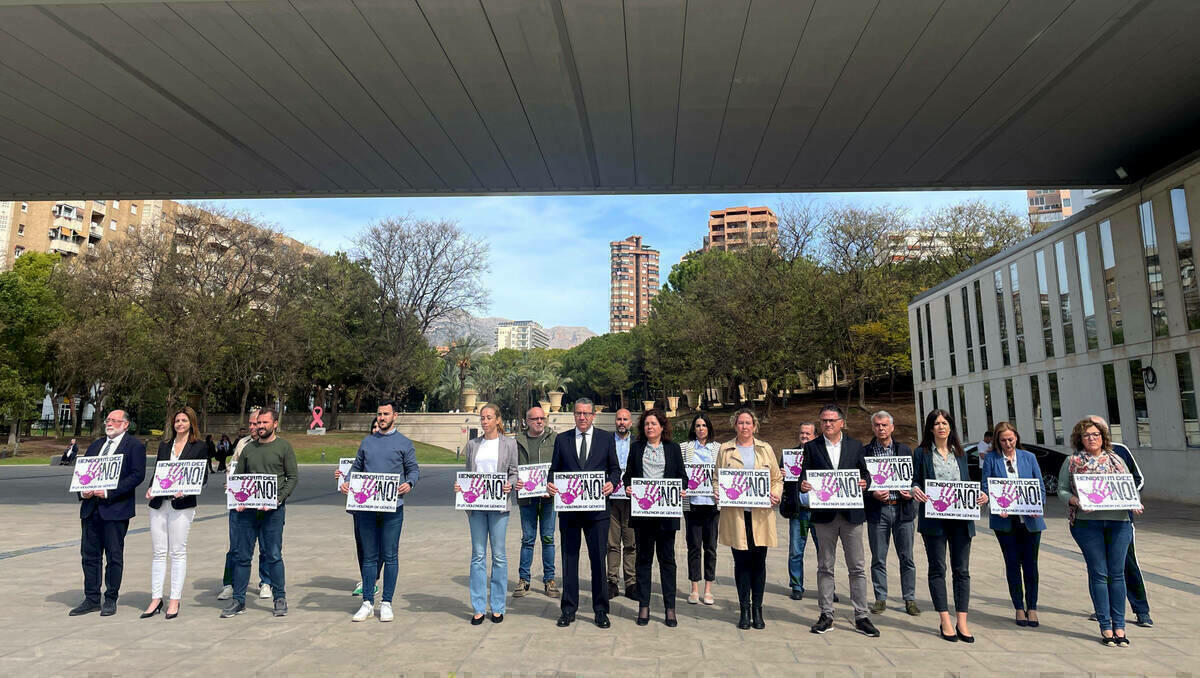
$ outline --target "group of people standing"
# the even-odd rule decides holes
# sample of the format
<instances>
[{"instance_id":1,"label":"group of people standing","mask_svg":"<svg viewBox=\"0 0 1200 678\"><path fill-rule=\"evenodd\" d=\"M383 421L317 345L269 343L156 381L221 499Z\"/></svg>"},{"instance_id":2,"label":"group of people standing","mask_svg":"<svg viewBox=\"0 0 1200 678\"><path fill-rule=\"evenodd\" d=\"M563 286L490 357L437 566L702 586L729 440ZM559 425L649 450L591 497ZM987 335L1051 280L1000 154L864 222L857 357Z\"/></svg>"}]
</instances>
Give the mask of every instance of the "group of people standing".
<instances>
[{"instance_id":1,"label":"group of people standing","mask_svg":"<svg viewBox=\"0 0 1200 678\"><path fill-rule=\"evenodd\" d=\"M731 419L735 438L718 445L707 413L692 417L686 442L675 443L666 413L656 408L643 412L634 429L629 411L617 411L615 433L594 428L593 402L583 397L574 403L574 429L555 434L540 406L527 411L524 431L506 437L499 408L485 404L480 413L481 434L466 445L466 471L504 474L505 496L516 486L520 464L550 464L545 496L518 499L522 533L516 599L530 594L535 546L542 544L542 587L547 596L561 599L558 627L572 625L579 607L580 549L587 543L594 624L608 629L609 601L622 593L638 602L637 625L649 624L652 569L657 558L666 627L677 627L675 537L685 530L690 604L713 604L717 544L731 548L742 629L762 629L767 549L776 546L775 506L789 523L789 579L792 600L804 598L804 553L809 535L816 545L819 617L809 630L821 634L834 628L834 579L838 541L842 545L856 632L879 637L870 615L887 611L887 558L891 544L897 550L904 612L917 617L914 533L921 533L928 563L927 582L943 640L974 643L968 622L971 548L976 522L926 516L926 481L970 481L967 455L950 413L939 409L927 415L916 451L894 439L894 418L884 410L872 415L873 438L865 445L844 433L845 415L837 405L824 406L817 420L798 427L804 463L797 479L784 482L783 456L756 435L760 421L751 409L738 410ZM1106 421L1093 415L1076 423L1071 435L1072 452L1059 469L1059 498L1068 505L1068 523L1087 565L1089 589L1103 645L1127 646L1124 610L1128 596L1140 627L1153 625L1133 545L1133 518L1140 510L1081 511L1077 478L1090 473L1131 473L1139 491L1144 482L1129 449L1112 441ZM228 473L274 474L278 481L277 508L229 510L229 547L220 599L231 600L221 618L243 614L255 542L259 547L260 598L272 598L275 617L287 615L282 545L286 501L299 482L296 458L290 444L277 436L278 414L266 408L251 413L247 435L236 442ZM145 446L128 432L129 415L117 409L105 418L105 436L92 442L84 456L124 455L116 489L80 492L81 546L85 600L69 614L114 614L122 579L124 538L135 511L135 491L145 478ZM375 615L376 581L383 575L379 620L392 621L404 500L420 478L414 444L395 429L396 405L380 404L372 433L360 444L351 472L396 474L403 480L394 512L353 512L363 602L352 620L363 621ZM686 463L713 464L716 469L767 469L771 507L719 510L715 493L685 493L684 518L633 517L627 489L633 478L678 479L687 488ZM188 538L198 501L196 495L154 496L147 489L152 543L151 601L141 618L179 616ZM1042 515L1015 516L993 507L988 520L1000 548L1017 627L1038 628L1038 552L1045 521ZM469 584L473 624L505 619L508 574L505 541L509 511L466 511L472 543ZM1022 448L1016 427L1004 421L993 428L994 446L981 453L979 505L988 504L988 478L1037 478L1044 503L1045 489L1037 457ZM602 471L607 508L559 515L559 544L555 540L555 473ZM829 509L811 507L809 470L858 470L863 508ZM209 459L192 408L175 410L171 435L158 446L157 461ZM867 457L911 457L914 472L911 489L869 491ZM873 601L869 606L864 532L869 550ZM561 547L563 586L556 584L556 546ZM947 559L950 571L953 616L947 591ZM168 559L171 587L164 602ZM348 478L340 478L339 490L349 492Z\"/></svg>"}]
</instances>

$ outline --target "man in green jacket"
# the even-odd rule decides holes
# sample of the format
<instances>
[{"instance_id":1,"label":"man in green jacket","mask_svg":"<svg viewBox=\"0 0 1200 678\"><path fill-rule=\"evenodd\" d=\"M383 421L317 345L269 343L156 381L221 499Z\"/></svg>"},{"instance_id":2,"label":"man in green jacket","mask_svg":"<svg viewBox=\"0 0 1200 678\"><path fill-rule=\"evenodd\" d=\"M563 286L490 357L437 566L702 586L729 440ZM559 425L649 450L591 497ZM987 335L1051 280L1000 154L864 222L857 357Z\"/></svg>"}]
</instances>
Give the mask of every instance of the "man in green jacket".
<instances>
[{"instance_id":1,"label":"man in green jacket","mask_svg":"<svg viewBox=\"0 0 1200 678\"><path fill-rule=\"evenodd\" d=\"M234 556L233 602L221 612L221 617L226 618L241 614L245 609L245 597L250 575L250 564L255 542L259 541L261 552L260 558L269 572L274 602L274 617L286 616L288 610L284 584L284 567L281 550L285 515L285 502L298 484L298 467L294 450L289 443L276 435L279 417L273 409L261 409L255 423L259 437L247 444L238 461L237 470L238 474L273 474L278 477L277 508L260 510L237 508L234 516Z\"/></svg>"},{"instance_id":2,"label":"man in green jacket","mask_svg":"<svg viewBox=\"0 0 1200 678\"><path fill-rule=\"evenodd\" d=\"M535 542L540 534L542 546L543 578L546 595L556 598L561 595L555 579L555 554L554 537L555 515L553 497L547 496L518 499L521 517L522 533L519 569L519 582L513 593L514 598L528 595L530 590L531 570ZM547 415L541 407L535 406L528 410L525 422L527 428L515 436L518 447L518 465L551 463L556 432L547 426Z\"/></svg>"}]
</instances>

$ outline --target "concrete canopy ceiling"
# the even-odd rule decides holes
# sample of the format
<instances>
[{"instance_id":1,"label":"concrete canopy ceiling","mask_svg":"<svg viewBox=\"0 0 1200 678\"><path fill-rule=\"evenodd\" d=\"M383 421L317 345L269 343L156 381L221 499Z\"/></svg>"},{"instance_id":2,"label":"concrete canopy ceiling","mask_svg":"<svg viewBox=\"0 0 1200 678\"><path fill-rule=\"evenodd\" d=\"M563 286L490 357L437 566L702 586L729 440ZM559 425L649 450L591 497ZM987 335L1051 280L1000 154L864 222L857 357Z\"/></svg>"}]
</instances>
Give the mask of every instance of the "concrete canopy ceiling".
<instances>
[{"instance_id":1,"label":"concrete canopy ceiling","mask_svg":"<svg viewBox=\"0 0 1200 678\"><path fill-rule=\"evenodd\" d=\"M165 197L791 191L939 188L1117 186L1133 182L1195 149L1200 140L1200 3L1195 0L277 0L17 3L0 0L0 198L50 198L64 196Z\"/></svg>"}]
</instances>

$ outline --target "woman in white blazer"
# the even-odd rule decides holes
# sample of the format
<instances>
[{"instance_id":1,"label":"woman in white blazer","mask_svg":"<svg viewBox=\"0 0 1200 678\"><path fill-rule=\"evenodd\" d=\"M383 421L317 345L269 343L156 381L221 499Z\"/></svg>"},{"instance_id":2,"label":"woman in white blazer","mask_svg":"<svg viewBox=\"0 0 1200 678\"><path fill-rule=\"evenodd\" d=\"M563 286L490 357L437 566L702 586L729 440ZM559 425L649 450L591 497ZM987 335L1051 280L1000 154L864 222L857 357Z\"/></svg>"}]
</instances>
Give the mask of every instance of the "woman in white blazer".
<instances>
[{"instance_id":1,"label":"woman in white blazer","mask_svg":"<svg viewBox=\"0 0 1200 678\"><path fill-rule=\"evenodd\" d=\"M507 583L507 564L505 540L509 514L508 509L500 511L467 510L472 544L469 578L470 599L474 612L471 622L475 626L482 623L487 612L489 601L489 591L486 561L487 549L490 541L492 553L490 584L491 622L502 623L506 605ZM499 408L493 404L487 404L480 411L480 423L484 434L469 441L466 447L466 471L471 472L502 473L507 475L502 491L507 495L517 481L518 448L514 439L505 435ZM456 482L454 486L455 492L462 492L463 488Z\"/></svg>"}]
</instances>

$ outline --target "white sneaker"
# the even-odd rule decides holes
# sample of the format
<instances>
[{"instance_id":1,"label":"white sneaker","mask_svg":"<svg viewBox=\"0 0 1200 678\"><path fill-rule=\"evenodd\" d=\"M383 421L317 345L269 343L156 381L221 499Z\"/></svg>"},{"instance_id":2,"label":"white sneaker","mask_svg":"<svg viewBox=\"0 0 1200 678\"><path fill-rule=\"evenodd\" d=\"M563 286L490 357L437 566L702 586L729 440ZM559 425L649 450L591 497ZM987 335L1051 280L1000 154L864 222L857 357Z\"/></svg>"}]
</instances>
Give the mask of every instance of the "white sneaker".
<instances>
[{"instance_id":1,"label":"white sneaker","mask_svg":"<svg viewBox=\"0 0 1200 678\"><path fill-rule=\"evenodd\" d=\"M233 587L230 585L225 585L217 597L218 600L228 600L232 598L233 592Z\"/></svg>"},{"instance_id":2,"label":"white sneaker","mask_svg":"<svg viewBox=\"0 0 1200 678\"><path fill-rule=\"evenodd\" d=\"M391 603L388 602L381 603L379 615L381 622L389 622L393 621L394 617Z\"/></svg>"},{"instance_id":3,"label":"white sneaker","mask_svg":"<svg viewBox=\"0 0 1200 678\"><path fill-rule=\"evenodd\" d=\"M264 584L260 586L259 599L270 599L273 597L272 588L268 585Z\"/></svg>"},{"instance_id":4,"label":"white sneaker","mask_svg":"<svg viewBox=\"0 0 1200 678\"><path fill-rule=\"evenodd\" d=\"M373 617L373 605L369 602L363 602L357 612L353 615L352 620L354 622L361 622Z\"/></svg>"}]
</instances>

